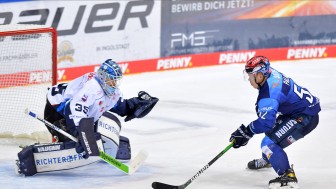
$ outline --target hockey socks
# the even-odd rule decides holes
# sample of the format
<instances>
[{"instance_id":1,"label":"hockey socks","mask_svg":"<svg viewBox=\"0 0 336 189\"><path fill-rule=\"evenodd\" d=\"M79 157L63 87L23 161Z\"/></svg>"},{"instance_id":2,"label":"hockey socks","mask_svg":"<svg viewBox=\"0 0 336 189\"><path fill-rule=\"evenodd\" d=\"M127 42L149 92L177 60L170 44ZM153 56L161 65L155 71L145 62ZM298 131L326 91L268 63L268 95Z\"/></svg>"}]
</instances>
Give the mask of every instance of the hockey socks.
<instances>
[{"instance_id":1,"label":"hockey socks","mask_svg":"<svg viewBox=\"0 0 336 189\"><path fill-rule=\"evenodd\" d=\"M273 143L266 147L273 153L271 154L269 154L268 159L269 157L269 161L272 165L274 169L278 175L281 175L287 171L290 167L287 155L281 147L276 144Z\"/></svg>"}]
</instances>

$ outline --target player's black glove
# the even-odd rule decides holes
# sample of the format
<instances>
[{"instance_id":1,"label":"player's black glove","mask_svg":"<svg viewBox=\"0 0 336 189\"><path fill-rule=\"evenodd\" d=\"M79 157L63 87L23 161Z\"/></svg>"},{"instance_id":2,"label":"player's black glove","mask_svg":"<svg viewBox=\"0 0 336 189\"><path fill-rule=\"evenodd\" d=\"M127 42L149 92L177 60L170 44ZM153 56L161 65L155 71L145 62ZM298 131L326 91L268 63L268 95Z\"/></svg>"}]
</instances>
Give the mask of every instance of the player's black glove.
<instances>
[{"instance_id":1,"label":"player's black glove","mask_svg":"<svg viewBox=\"0 0 336 189\"><path fill-rule=\"evenodd\" d=\"M253 136L254 135L250 129L249 126L247 127L242 124L236 131L231 134L230 141L231 143L233 140L235 141L233 146L234 148L238 148L242 146L245 146L248 142Z\"/></svg>"},{"instance_id":2,"label":"player's black glove","mask_svg":"<svg viewBox=\"0 0 336 189\"><path fill-rule=\"evenodd\" d=\"M133 113L125 118L125 122L126 122L134 118L141 118L147 115L153 108L159 100L158 98L150 96L147 92L143 91L141 91L138 93L138 97L135 97L127 100L128 105L131 110L133 110Z\"/></svg>"}]
</instances>

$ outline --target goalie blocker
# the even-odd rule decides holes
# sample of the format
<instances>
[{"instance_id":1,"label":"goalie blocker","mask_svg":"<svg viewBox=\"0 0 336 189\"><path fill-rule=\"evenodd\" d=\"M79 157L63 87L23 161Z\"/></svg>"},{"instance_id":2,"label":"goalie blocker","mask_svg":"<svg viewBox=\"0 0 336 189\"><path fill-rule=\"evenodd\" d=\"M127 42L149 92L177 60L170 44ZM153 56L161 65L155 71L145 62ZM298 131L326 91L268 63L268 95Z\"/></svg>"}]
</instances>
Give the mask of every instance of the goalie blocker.
<instances>
[{"instance_id":1,"label":"goalie blocker","mask_svg":"<svg viewBox=\"0 0 336 189\"><path fill-rule=\"evenodd\" d=\"M100 160L99 155L99 150L103 151L114 158L122 160L127 160L131 159L131 155L130 144L128 138L119 135L121 128L120 120L112 114L106 111L95 125L96 132L89 131L93 128L93 120L87 119L81 120L79 127L79 134L80 132L79 143L73 141L45 144L36 144L25 147L18 154L18 159L16 163L17 167L17 173L27 176L31 176L37 173L65 170L84 166Z\"/></svg>"}]
</instances>

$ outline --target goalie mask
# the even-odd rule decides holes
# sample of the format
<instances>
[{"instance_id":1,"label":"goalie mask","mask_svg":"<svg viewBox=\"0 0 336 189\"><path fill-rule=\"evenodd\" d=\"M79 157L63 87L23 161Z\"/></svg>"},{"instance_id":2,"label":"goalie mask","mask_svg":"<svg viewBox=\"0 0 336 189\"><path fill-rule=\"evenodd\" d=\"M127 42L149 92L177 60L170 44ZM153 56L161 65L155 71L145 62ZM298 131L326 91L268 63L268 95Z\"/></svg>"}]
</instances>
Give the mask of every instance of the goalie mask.
<instances>
[{"instance_id":1,"label":"goalie mask","mask_svg":"<svg viewBox=\"0 0 336 189\"><path fill-rule=\"evenodd\" d=\"M118 64L110 59L109 59L102 63L102 64L97 71L97 72L96 76L97 80L103 89L105 93L109 96L111 96L115 94L115 92L120 84L122 79L122 72Z\"/></svg>"}]
</instances>

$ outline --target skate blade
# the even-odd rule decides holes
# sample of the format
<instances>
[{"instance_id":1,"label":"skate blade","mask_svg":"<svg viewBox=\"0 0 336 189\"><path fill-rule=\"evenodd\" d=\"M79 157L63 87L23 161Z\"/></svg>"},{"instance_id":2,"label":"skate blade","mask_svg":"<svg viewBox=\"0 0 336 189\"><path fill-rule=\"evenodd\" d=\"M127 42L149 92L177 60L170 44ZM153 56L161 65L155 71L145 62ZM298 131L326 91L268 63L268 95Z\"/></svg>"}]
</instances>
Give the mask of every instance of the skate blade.
<instances>
[{"instance_id":1,"label":"skate blade","mask_svg":"<svg viewBox=\"0 0 336 189\"><path fill-rule=\"evenodd\" d=\"M14 170L16 174L17 175L21 175L21 173L19 167L19 160L16 160L14 166Z\"/></svg>"},{"instance_id":2,"label":"skate blade","mask_svg":"<svg viewBox=\"0 0 336 189\"><path fill-rule=\"evenodd\" d=\"M300 189L298 184L294 182L289 182L287 186L281 186L281 184L279 183L275 183L269 184L269 189Z\"/></svg>"}]
</instances>

